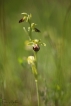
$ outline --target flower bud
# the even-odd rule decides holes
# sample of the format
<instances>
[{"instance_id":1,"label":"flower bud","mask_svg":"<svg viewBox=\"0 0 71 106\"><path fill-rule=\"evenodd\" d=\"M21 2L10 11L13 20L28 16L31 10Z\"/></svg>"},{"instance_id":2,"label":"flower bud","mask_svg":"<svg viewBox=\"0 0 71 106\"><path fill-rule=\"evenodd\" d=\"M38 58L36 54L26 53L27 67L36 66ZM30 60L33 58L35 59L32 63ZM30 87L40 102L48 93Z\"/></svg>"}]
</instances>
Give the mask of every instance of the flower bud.
<instances>
[{"instance_id":1,"label":"flower bud","mask_svg":"<svg viewBox=\"0 0 71 106\"><path fill-rule=\"evenodd\" d=\"M34 65L35 60L34 56L28 56L27 60L28 62L28 64Z\"/></svg>"},{"instance_id":2,"label":"flower bud","mask_svg":"<svg viewBox=\"0 0 71 106\"><path fill-rule=\"evenodd\" d=\"M33 23L31 24L31 28L35 29L33 28L37 25L34 23Z\"/></svg>"}]
</instances>

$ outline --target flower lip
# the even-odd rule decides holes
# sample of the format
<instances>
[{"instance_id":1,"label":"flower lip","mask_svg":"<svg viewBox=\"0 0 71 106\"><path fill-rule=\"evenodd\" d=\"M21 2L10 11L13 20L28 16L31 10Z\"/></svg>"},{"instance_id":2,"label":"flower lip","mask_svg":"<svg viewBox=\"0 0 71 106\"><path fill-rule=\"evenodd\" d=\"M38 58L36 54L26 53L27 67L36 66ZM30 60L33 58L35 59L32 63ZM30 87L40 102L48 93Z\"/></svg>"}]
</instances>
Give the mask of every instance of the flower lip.
<instances>
[{"instance_id":1,"label":"flower lip","mask_svg":"<svg viewBox=\"0 0 71 106\"><path fill-rule=\"evenodd\" d=\"M37 52L41 49L40 48L38 44L34 44L36 45L33 45L33 49L36 53Z\"/></svg>"},{"instance_id":2,"label":"flower lip","mask_svg":"<svg viewBox=\"0 0 71 106\"><path fill-rule=\"evenodd\" d=\"M24 21L24 18L23 18L19 20L19 24L20 23Z\"/></svg>"},{"instance_id":3,"label":"flower lip","mask_svg":"<svg viewBox=\"0 0 71 106\"><path fill-rule=\"evenodd\" d=\"M27 17L25 16L19 20L19 24L20 23L25 21Z\"/></svg>"},{"instance_id":4,"label":"flower lip","mask_svg":"<svg viewBox=\"0 0 71 106\"><path fill-rule=\"evenodd\" d=\"M40 30L36 28L34 28L35 32L40 32Z\"/></svg>"}]
</instances>

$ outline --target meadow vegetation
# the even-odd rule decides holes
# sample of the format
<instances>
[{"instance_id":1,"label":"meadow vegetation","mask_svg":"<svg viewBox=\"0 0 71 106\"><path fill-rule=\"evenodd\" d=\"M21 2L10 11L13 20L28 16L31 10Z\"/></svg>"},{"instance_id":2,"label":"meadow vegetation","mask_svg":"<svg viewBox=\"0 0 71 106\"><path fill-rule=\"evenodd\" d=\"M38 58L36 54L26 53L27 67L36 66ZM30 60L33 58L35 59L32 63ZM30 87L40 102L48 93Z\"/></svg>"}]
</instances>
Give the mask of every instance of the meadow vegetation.
<instances>
[{"instance_id":1,"label":"meadow vegetation","mask_svg":"<svg viewBox=\"0 0 71 106\"><path fill-rule=\"evenodd\" d=\"M28 39L28 37L25 33L23 29L24 25L27 29L28 24L24 23L20 23L18 22L22 17L20 13L25 12L29 14L31 13L33 17L32 22L36 23L38 28L42 32L38 33L32 33L32 37L37 39L41 39L41 41L46 43L46 47L41 46L39 52L37 56L38 62L38 71L39 75L38 79L39 91L40 102L40 106L70 106L71 104L71 1L69 0L37 0L39 1L33 0L29 0L31 1L25 0L11 0L13 1L7 0L0 0L0 106L37 106L37 101L36 86L34 81L34 77L32 74L31 68L30 67L25 60L29 55L33 55L33 53L30 48L27 48L25 44L26 39ZM23 58L23 64L19 64L19 63L18 59Z\"/></svg>"}]
</instances>

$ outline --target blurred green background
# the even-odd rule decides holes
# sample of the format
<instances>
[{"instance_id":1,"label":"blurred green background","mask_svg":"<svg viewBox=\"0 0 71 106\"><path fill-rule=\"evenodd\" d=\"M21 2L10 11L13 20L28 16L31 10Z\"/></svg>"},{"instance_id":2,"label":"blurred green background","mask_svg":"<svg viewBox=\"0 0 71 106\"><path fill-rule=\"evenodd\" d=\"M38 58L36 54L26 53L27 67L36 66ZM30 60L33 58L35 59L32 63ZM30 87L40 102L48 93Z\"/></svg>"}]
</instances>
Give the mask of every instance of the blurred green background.
<instances>
[{"instance_id":1,"label":"blurred green background","mask_svg":"<svg viewBox=\"0 0 71 106\"><path fill-rule=\"evenodd\" d=\"M24 25L25 26L27 27L26 23L21 23L20 25L18 21L22 18L21 12L25 12L29 14L31 13L33 17L31 21L37 24L37 28L41 30L41 34L35 33L33 33L33 38L41 39L43 43L44 42L45 42L47 46L45 47L41 46L40 50L38 53L38 64L39 82L39 86L40 102L41 106L71 106L71 0L29 0L11 0L13 1L7 0L0 0L0 106L37 106L37 100L35 82L30 68L26 62L24 62L23 67L19 64L18 59L19 58L25 58L32 54L32 51L26 50L24 42L28 39L28 38L23 29Z\"/></svg>"}]
</instances>

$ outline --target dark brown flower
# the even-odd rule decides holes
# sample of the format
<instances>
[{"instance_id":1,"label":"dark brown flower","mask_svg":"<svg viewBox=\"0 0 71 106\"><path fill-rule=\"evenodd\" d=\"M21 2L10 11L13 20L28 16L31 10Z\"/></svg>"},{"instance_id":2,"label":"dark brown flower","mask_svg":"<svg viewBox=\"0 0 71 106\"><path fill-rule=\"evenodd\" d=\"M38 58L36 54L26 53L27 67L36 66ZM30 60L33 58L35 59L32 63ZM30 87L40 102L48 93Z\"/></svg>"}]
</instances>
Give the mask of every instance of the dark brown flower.
<instances>
[{"instance_id":1,"label":"dark brown flower","mask_svg":"<svg viewBox=\"0 0 71 106\"><path fill-rule=\"evenodd\" d=\"M40 30L36 28L34 28L35 32L40 32Z\"/></svg>"},{"instance_id":2,"label":"dark brown flower","mask_svg":"<svg viewBox=\"0 0 71 106\"><path fill-rule=\"evenodd\" d=\"M19 20L19 23L24 22L24 18L23 18Z\"/></svg>"},{"instance_id":3,"label":"dark brown flower","mask_svg":"<svg viewBox=\"0 0 71 106\"><path fill-rule=\"evenodd\" d=\"M36 52L37 52L41 49L40 48L38 44L36 44L33 46L33 50Z\"/></svg>"}]
</instances>

